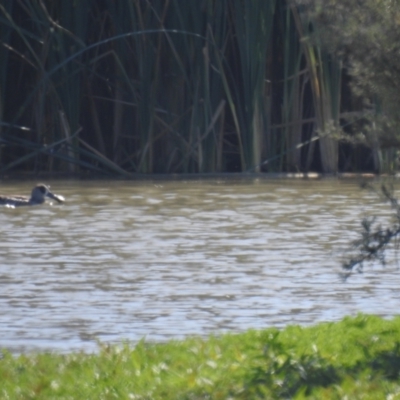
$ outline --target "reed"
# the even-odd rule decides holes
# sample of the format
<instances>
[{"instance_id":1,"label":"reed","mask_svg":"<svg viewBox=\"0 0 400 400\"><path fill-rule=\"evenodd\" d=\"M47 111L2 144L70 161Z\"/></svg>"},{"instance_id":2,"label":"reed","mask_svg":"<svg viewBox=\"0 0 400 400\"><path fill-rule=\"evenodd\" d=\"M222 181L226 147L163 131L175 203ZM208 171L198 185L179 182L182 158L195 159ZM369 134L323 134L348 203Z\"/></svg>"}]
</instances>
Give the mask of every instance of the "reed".
<instances>
[{"instance_id":1,"label":"reed","mask_svg":"<svg viewBox=\"0 0 400 400\"><path fill-rule=\"evenodd\" d=\"M49 144L60 139L64 135L68 135L67 131L78 129L81 93L80 73L81 67L78 63L74 64L66 64L62 70L50 77L47 75L47 71L57 65L77 49L85 46L79 36L87 23L82 19L88 14L82 9L78 10L63 3L49 3L47 9L45 2L33 2L27 0L19 2L17 14L22 19L30 20L30 24L22 29L10 13L3 13L8 23L13 27L14 41L25 45L20 50L15 46L9 46L20 59L19 72L24 74L25 79L21 84L26 89L33 84L37 87L25 101L23 97L18 99L21 103L13 117L14 121L25 117L31 127L30 132L36 135L28 139L44 144ZM37 158L35 162L36 168L40 168L41 160ZM73 154L74 159L79 155ZM8 74L13 74L9 69Z\"/></svg>"},{"instance_id":2,"label":"reed","mask_svg":"<svg viewBox=\"0 0 400 400\"><path fill-rule=\"evenodd\" d=\"M234 87L235 99L237 105L241 139L240 143L242 147L242 169L245 170L251 167L259 165L261 160L261 150L263 146L262 142L266 133L263 128L264 122L269 116L265 115L265 104L264 100L265 86L266 59L271 37L275 7L275 1L255 2L244 2L236 0L231 3L231 11L235 32L237 49L233 60L238 60L234 65L235 78L230 83Z\"/></svg>"},{"instance_id":3,"label":"reed","mask_svg":"<svg viewBox=\"0 0 400 400\"><path fill-rule=\"evenodd\" d=\"M311 29L315 30L317 28L313 25L307 12L300 14L298 8L292 4L291 7L300 38L302 44L311 85L316 123L316 130L320 137L319 141L323 173L334 173L338 171L338 141L329 134L329 128L339 126L342 66L340 60L335 59L329 54L322 50L320 46L310 40ZM319 36L314 33L314 38Z\"/></svg>"},{"instance_id":4,"label":"reed","mask_svg":"<svg viewBox=\"0 0 400 400\"><path fill-rule=\"evenodd\" d=\"M206 0L198 2L130 0L95 2L88 0L77 2L61 2L22 0L17 3L7 0L0 7L0 37L2 42L0 68L0 113L4 153L0 153L0 162L4 170L12 166L22 169L78 171L60 158L40 151L32 159L30 147L22 148L20 138L40 146L53 144L67 138L59 152L76 165L87 165L108 170L110 165L95 159L85 143L124 173L159 173L243 171L278 171L307 169L314 159L321 157L324 172L336 172L338 167L338 142L325 134L331 126L338 127L341 98L341 63L320 49L318 43L309 40L311 22L292 2L224 0ZM320 134L320 156L314 151L315 141L311 140L314 130ZM17 130L13 125L26 125L30 131ZM71 140L71 133L81 128L81 132ZM5 107L4 98L9 99L10 106ZM308 107L311 92L313 107Z\"/></svg>"},{"instance_id":5,"label":"reed","mask_svg":"<svg viewBox=\"0 0 400 400\"><path fill-rule=\"evenodd\" d=\"M309 79L308 75L302 68L302 61L303 55L297 33L291 9L286 7L280 12L283 12L282 21L285 25L283 39L284 37L283 90L283 96L282 117L281 122L283 136L285 139L285 143L288 148L292 148L302 142L303 123L302 125L305 87ZM294 171L301 170L301 149L297 149L287 154L287 168Z\"/></svg>"},{"instance_id":6,"label":"reed","mask_svg":"<svg viewBox=\"0 0 400 400\"><path fill-rule=\"evenodd\" d=\"M4 121L4 109L6 100L7 86L8 81L7 76L8 69L10 68L9 59L9 48L5 45L0 47L0 60L3 60L0 63L0 121ZM0 42L6 44L10 42L10 38L12 31L12 27L4 23L0 23ZM12 11L13 0L7 0L0 6L4 15L10 15ZM3 146L0 146L0 165L2 162L2 152ZM0 138L2 131L2 125L0 125Z\"/></svg>"}]
</instances>

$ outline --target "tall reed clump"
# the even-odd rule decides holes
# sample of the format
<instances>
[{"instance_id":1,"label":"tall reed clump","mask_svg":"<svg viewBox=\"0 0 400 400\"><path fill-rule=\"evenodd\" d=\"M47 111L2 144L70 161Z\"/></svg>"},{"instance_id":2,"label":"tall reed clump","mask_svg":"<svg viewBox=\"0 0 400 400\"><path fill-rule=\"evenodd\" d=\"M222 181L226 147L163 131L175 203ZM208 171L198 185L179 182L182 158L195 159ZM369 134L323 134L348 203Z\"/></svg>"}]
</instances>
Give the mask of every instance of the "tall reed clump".
<instances>
[{"instance_id":1,"label":"tall reed clump","mask_svg":"<svg viewBox=\"0 0 400 400\"><path fill-rule=\"evenodd\" d=\"M319 142L323 172L328 173L334 173L338 171L338 141L332 134L339 125L341 93L341 88L342 66L340 60L335 59L329 54L322 50L318 43L310 41L311 30L316 28L311 21L307 12L300 13L298 8L292 4L291 8L303 48L311 86L315 117L316 130L320 138ZM314 32L314 38L319 36Z\"/></svg>"},{"instance_id":2,"label":"tall reed clump","mask_svg":"<svg viewBox=\"0 0 400 400\"><path fill-rule=\"evenodd\" d=\"M282 14L281 19L283 27L283 80L282 84L283 96L283 103L281 109L281 124L279 127L283 135L285 147L289 149L287 156L287 169L296 171L301 169L301 149L295 147L302 142L304 105L305 88L309 80L309 76L304 68L302 63L303 57L302 49L298 39L298 33L293 18L292 11L287 7L281 7L280 11Z\"/></svg>"},{"instance_id":3,"label":"tall reed clump","mask_svg":"<svg viewBox=\"0 0 400 400\"><path fill-rule=\"evenodd\" d=\"M275 0L260 2L234 0L231 4L231 13L235 31L235 36L237 41L232 59L233 63L232 68L234 72L234 76L230 82L233 90L236 107L232 112L237 113L239 146L241 157L242 171L253 167L258 171L262 155L263 141L268 133L265 131L270 117L266 112L267 103L265 95L266 75L266 62L268 49L270 45L275 9Z\"/></svg>"},{"instance_id":4,"label":"tall reed clump","mask_svg":"<svg viewBox=\"0 0 400 400\"><path fill-rule=\"evenodd\" d=\"M2 131L2 122L4 119L6 93L8 89L6 86L8 82L7 75L9 67L10 69L9 56L9 49L5 46L0 46L0 58L3 62L0 62L0 138ZM0 43L6 44L10 42L10 37L12 32L12 28L9 24L0 23ZM10 15L12 11L13 0L5 0L1 6L3 15ZM3 151L0 140L0 164L2 161L2 155Z\"/></svg>"},{"instance_id":5,"label":"tall reed clump","mask_svg":"<svg viewBox=\"0 0 400 400\"><path fill-rule=\"evenodd\" d=\"M114 73L111 77L112 81L112 89L109 94L108 105L110 115L112 122L109 127L111 135L110 142L112 150L109 152L114 162L126 168L142 172L152 172L152 167L154 139L154 123L156 104L155 96L157 73L160 55L157 49L157 36L151 34L128 37L114 42L111 47L110 56ZM108 1L109 19L112 35L122 35L127 32L143 31L146 29L155 30L160 28L160 24L152 11L145 2L131 2L127 3ZM160 2L154 1L154 8Z\"/></svg>"},{"instance_id":6,"label":"tall reed clump","mask_svg":"<svg viewBox=\"0 0 400 400\"><path fill-rule=\"evenodd\" d=\"M163 27L191 34L177 34L169 31L164 34L164 46L162 50L162 62L159 81L158 103L161 107L157 119L161 132L165 132L165 140L167 145L164 151L165 162L173 172L214 172L222 169L222 157L223 123L225 111L225 103L222 83L215 68L214 50L211 46L211 33L214 45L221 49L224 45L223 41L227 39L227 22L224 16L226 1L215 2L210 0L202 2L183 3L175 0L170 3Z\"/></svg>"},{"instance_id":7,"label":"tall reed clump","mask_svg":"<svg viewBox=\"0 0 400 400\"><path fill-rule=\"evenodd\" d=\"M177 1L160 1L150 2L136 1L128 4L108 2L108 17L111 31L116 37L126 35L123 39L114 41L109 55L114 75L107 81L112 87L106 98L95 98L93 108L100 108L99 101L108 102L113 111L109 128L112 133L112 140L106 140L113 149L108 153L115 163L130 171L146 173L161 172L212 172L224 169L222 159L223 121L225 113L225 103L220 80L211 65L213 55L206 37L209 30L216 33L215 40L219 43L226 38L226 21L223 14L225 9L224 2L205 1L188 4Z\"/></svg>"},{"instance_id":8,"label":"tall reed clump","mask_svg":"<svg viewBox=\"0 0 400 400\"><path fill-rule=\"evenodd\" d=\"M3 25L11 28L12 33L8 37L8 41L3 43L9 51L9 60L7 65L7 80L14 83L12 88L8 87L6 95L15 106L7 110L8 122L2 136L3 141L15 150L12 158L26 150L31 152L10 164L14 166L31 158L35 159L32 168L53 170L53 157L43 157L39 155L59 152L59 157L67 162L63 165L71 170L79 155L73 151L73 132L78 130L82 95L81 86L82 63L78 56L72 63L63 63L65 59L86 46L82 38L85 34L87 25L88 1L78 8L77 4L34 2L25 0L15 5L8 11L2 7ZM21 131L15 127L22 122L29 127ZM58 147L53 145L59 143Z\"/></svg>"},{"instance_id":9,"label":"tall reed clump","mask_svg":"<svg viewBox=\"0 0 400 400\"><path fill-rule=\"evenodd\" d=\"M308 39L311 24L292 2L224 0L209 0L186 2L175 0L141 0L60 2L23 0L16 2L5 0L0 7L0 38L2 42L0 66L0 93L1 143L7 151L0 154L0 173L13 168L41 171L67 171L72 173L88 169L97 172L109 172L129 176L133 173L182 173L260 170L278 171L306 169L316 156L311 145L302 151L303 142L310 139L312 123L319 133L322 164L325 172L338 171L338 144L325 131L339 123L341 65ZM311 92L313 107L308 107ZM28 130L19 129L23 124Z\"/></svg>"}]
</instances>

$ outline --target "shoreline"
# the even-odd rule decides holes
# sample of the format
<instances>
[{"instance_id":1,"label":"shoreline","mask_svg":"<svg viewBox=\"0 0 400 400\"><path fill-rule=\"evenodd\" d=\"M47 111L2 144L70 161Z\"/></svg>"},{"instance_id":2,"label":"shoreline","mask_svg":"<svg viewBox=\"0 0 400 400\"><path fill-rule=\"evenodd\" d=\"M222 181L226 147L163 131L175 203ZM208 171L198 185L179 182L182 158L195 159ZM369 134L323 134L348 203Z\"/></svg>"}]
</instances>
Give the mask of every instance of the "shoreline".
<instances>
[{"instance_id":1,"label":"shoreline","mask_svg":"<svg viewBox=\"0 0 400 400\"><path fill-rule=\"evenodd\" d=\"M207 180L218 179L233 180L258 179L262 180L291 179L316 180L321 179L351 179L355 180L360 179L366 179L370 180L382 178L392 178L396 179L400 177L400 173L394 174L356 173L346 173L326 174L314 172L304 173L205 173L191 173L169 174L131 174L130 176L110 175L102 175L90 173L75 174L60 172L44 172L40 173L24 172L19 172L0 175L0 181L19 181L40 179L63 180L108 180L147 181L156 180L160 181L175 180Z\"/></svg>"}]
</instances>

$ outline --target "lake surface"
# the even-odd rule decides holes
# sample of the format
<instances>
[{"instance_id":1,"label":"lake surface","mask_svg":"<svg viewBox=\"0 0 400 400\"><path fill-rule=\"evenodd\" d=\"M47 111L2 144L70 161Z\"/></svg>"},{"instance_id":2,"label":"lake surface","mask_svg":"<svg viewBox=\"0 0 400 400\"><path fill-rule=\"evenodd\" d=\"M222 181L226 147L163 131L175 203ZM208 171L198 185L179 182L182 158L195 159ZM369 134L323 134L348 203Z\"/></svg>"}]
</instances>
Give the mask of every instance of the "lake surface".
<instances>
[{"instance_id":1,"label":"lake surface","mask_svg":"<svg viewBox=\"0 0 400 400\"><path fill-rule=\"evenodd\" d=\"M97 348L96 339L105 342L178 339L191 335L242 331L249 328L280 327L293 323L305 325L334 320L361 312L389 317L398 313L400 302L400 272L396 261L382 267L378 265L368 266L363 274L356 274L344 283L339 277L341 259L351 240L355 238L362 216L379 215L384 221L391 212L372 192L360 189L357 181L329 179L325 180L216 180L183 181L50 181L52 190L66 198L66 203L13 209L0 207L0 347L14 352L44 350L68 351L79 349L90 352ZM1 194L28 194L36 182L6 182L0 182Z\"/></svg>"}]
</instances>

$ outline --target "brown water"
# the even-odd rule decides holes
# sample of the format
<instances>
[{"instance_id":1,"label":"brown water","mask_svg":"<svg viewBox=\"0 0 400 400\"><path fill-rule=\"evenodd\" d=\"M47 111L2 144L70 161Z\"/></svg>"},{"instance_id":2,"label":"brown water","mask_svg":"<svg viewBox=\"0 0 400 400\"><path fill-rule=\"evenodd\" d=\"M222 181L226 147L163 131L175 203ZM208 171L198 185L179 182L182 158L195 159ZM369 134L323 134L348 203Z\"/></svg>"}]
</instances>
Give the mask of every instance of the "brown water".
<instances>
[{"instance_id":1,"label":"brown water","mask_svg":"<svg viewBox=\"0 0 400 400\"><path fill-rule=\"evenodd\" d=\"M364 215L388 215L389 211L369 191L360 191L357 182L333 180L277 180L269 181L248 179L241 181L166 181L152 182L62 181L50 182L54 192L65 196L67 203L14 209L0 208L0 347L16 352L48 349L62 351L74 349L96 350L96 340L114 342L126 339L134 342L142 338L159 341L187 336L285 325L290 323L307 324L334 320L361 312L390 316L397 314L400 304L400 274L396 262L383 267L375 265L344 283L339 278L341 256ZM2 194L29 193L35 182L12 183L3 181L0 185Z\"/></svg>"}]
</instances>

